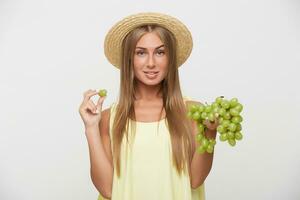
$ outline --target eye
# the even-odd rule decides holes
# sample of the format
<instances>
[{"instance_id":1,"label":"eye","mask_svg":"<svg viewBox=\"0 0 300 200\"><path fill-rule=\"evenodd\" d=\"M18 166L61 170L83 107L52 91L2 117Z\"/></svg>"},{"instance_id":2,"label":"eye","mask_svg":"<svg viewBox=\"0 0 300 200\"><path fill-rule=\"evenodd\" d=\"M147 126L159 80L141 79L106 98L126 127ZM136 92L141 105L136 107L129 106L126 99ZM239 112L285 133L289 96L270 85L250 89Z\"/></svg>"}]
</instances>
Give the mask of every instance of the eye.
<instances>
[{"instance_id":1,"label":"eye","mask_svg":"<svg viewBox=\"0 0 300 200\"><path fill-rule=\"evenodd\" d=\"M157 52L158 56L159 54L160 56L165 54L165 51L163 50L158 50Z\"/></svg>"},{"instance_id":2,"label":"eye","mask_svg":"<svg viewBox=\"0 0 300 200\"><path fill-rule=\"evenodd\" d=\"M143 51L136 51L137 56L138 55L142 55L141 56L145 54L145 52Z\"/></svg>"}]
</instances>

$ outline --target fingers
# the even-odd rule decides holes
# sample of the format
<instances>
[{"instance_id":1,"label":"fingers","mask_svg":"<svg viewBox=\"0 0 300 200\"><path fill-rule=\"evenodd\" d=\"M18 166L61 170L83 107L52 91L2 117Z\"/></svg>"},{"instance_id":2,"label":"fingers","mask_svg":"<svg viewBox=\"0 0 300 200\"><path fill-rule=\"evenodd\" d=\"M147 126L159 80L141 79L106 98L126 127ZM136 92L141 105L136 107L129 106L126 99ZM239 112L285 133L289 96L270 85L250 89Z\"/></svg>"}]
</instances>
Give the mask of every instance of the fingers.
<instances>
[{"instance_id":1,"label":"fingers","mask_svg":"<svg viewBox=\"0 0 300 200\"><path fill-rule=\"evenodd\" d=\"M86 91L85 91L83 95L84 97L84 99L79 109L79 112L83 112L88 110L93 113L96 109L96 107L92 101L90 100L91 96L93 96L96 92L96 90L92 90L90 89Z\"/></svg>"},{"instance_id":2,"label":"fingers","mask_svg":"<svg viewBox=\"0 0 300 200\"><path fill-rule=\"evenodd\" d=\"M84 96L83 94L84 98L84 100L82 101L86 102L93 96L98 93L96 90L86 90L88 91L84 92Z\"/></svg>"},{"instance_id":3,"label":"fingers","mask_svg":"<svg viewBox=\"0 0 300 200\"><path fill-rule=\"evenodd\" d=\"M203 121L205 122L203 122L204 124L204 126L205 124L207 128L212 130L213 129L217 129L215 128L219 125L218 118L217 118L212 122L207 119Z\"/></svg>"},{"instance_id":4,"label":"fingers","mask_svg":"<svg viewBox=\"0 0 300 200\"><path fill-rule=\"evenodd\" d=\"M83 105L86 105L84 106L93 113L95 114L99 114L101 112L103 103L105 98L106 98L106 96L102 97L99 98L97 102L97 104L96 106L90 98L96 94L98 94L98 91L89 89L90 90L85 91L83 95L84 96Z\"/></svg>"},{"instance_id":5,"label":"fingers","mask_svg":"<svg viewBox=\"0 0 300 200\"><path fill-rule=\"evenodd\" d=\"M204 120L203 124L207 126L206 127L210 128L211 124L209 120L207 119L205 120Z\"/></svg>"},{"instance_id":6,"label":"fingers","mask_svg":"<svg viewBox=\"0 0 300 200\"><path fill-rule=\"evenodd\" d=\"M89 110L93 113L97 114L97 110L96 112L97 109L94 103L90 100L86 103L89 104L87 106Z\"/></svg>"}]
</instances>

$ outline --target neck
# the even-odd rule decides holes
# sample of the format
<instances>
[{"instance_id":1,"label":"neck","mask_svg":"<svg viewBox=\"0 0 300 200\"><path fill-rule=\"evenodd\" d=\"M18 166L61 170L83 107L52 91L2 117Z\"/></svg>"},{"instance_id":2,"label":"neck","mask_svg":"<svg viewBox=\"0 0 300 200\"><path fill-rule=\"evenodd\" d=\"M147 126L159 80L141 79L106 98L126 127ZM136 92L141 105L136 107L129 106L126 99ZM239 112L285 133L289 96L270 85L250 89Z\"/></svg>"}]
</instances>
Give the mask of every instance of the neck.
<instances>
[{"instance_id":1,"label":"neck","mask_svg":"<svg viewBox=\"0 0 300 200\"><path fill-rule=\"evenodd\" d=\"M162 84L155 85L151 85L151 86L143 84L144 83L138 83L136 87L136 100L140 101L152 101L157 100L162 98L162 92L160 91L161 85Z\"/></svg>"}]
</instances>

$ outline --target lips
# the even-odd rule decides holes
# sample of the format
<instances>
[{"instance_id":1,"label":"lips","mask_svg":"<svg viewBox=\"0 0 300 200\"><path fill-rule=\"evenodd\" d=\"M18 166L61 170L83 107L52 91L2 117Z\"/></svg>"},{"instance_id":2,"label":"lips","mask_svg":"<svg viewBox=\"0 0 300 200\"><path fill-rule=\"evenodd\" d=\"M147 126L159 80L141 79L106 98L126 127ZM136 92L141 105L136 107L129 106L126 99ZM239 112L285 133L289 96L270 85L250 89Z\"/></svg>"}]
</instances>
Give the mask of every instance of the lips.
<instances>
[{"instance_id":1,"label":"lips","mask_svg":"<svg viewBox=\"0 0 300 200\"><path fill-rule=\"evenodd\" d=\"M154 78L158 77L158 72L144 72L146 77L149 79L156 79Z\"/></svg>"},{"instance_id":2,"label":"lips","mask_svg":"<svg viewBox=\"0 0 300 200\"><path fill-rule=\"evenodd\" d=\"M145 71L144 72L144 73L149 74L157 74L158 72L159 71L154 72L156 71L147 71L149 72Z\"/></svg>"}]
</instances>

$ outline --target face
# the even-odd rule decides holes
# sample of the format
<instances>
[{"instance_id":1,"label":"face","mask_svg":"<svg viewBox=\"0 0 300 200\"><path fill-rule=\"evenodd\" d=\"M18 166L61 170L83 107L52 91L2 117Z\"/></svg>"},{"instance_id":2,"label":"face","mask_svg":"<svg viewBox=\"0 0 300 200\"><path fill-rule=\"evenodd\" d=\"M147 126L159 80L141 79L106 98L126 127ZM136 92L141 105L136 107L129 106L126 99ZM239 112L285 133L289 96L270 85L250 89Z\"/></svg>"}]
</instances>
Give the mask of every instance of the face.
<instances>
[{"instance_id":1,"label":"face","mask_svg":"<svg viewBox=\"0 0 300 200\"><path fill-rule=\"evenodd\" d=\"M146 85L156 85L160 83L166 76L168 63L168 59L164 45L156 33L150 32L141 37L137 43L136 48L134 54L134 71L136 79L140 82Z\"/></svg>"}]
</instances>

